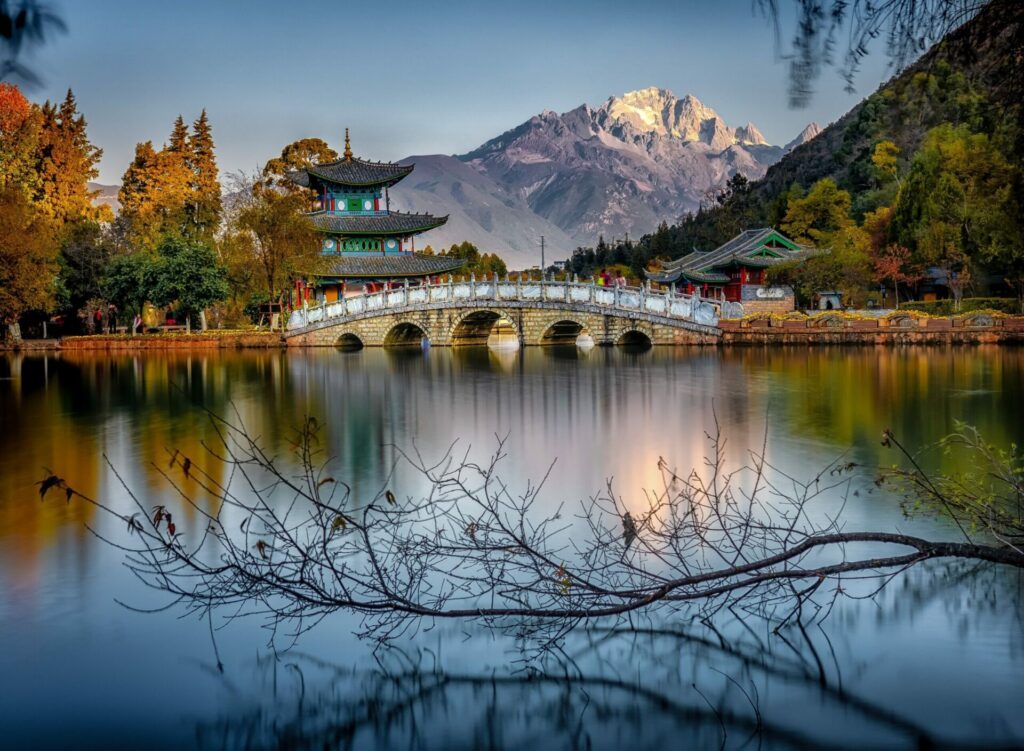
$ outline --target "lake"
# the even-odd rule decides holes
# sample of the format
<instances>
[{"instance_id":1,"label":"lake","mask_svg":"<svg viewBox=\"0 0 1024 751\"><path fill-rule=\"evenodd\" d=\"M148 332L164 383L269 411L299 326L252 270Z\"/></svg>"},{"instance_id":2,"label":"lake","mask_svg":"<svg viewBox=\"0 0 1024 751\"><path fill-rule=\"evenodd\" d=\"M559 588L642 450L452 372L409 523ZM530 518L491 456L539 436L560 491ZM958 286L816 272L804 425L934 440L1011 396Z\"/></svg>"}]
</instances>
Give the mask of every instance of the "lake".
<instances>
[{"instance_id":1,"label":"lake","mask_svg":"<svg viewBox=\"0 0 1024 751\"><path fill-rule=\"evenodd\" d=\"M347 613L333 613L297 641L270 635L261 621L183 618L180 610L137 612L167 603L124 568L124 554L92 533L124 540L124 526L57 492L40 502L37 485L49 468L87 495L129 509L127 486L149 506L180 502L162 474L176 449L214 476L223 470L202 448L217 439L206 410L241 423L287 463L296 429L308 414L322 422L321 443L355 496L371 497L391 475L403 494L417 494L417 479L399 465L402 450L439 458L451 445L482 462L504 441L500 474L517 488L550 472L540 498L546 510L598 494L609 480L628 506L662 483L659 458L682 470L703 467L708 432L718 425L734 465L765 444L770 462L794 476L808 477L840 456L859 465L843 513L846 526L955 540L957 531L937 513L906 517L897 497L874 487L872 468L898 460L880 441L886 427L913 451L935 441L965 420L998 445L1024 442L1024 348L979 346L952 348L597 349L284 351L5 354L0 360L0 746L14 748L325 748L611 748L679 745L739 748L916 748L928 743L1010 747L1024 745L1024 582L1019 573L971 563L928 562L902 574L872 600L842 602L820 624L776 633L754 619L727 614L714 623L638 618L633 629L594 628L569 635L556 654L532 663L528 647L471 623L444 624L403 636L385 650L352 636L360 620ZM958 469L934 451L921 456L925 466ZM200 522L182 511L180 524L187 534ZM210 625L225 671L218 671Z\"/></svg>"}]
</instances>

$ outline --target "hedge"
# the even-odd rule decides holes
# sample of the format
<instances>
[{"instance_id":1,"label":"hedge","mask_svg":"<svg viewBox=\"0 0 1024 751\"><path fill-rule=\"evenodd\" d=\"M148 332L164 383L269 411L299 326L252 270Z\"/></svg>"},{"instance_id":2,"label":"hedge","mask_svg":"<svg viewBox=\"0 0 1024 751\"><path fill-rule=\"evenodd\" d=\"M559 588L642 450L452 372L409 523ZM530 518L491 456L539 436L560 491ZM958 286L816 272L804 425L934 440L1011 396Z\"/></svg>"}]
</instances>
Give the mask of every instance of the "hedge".
<instances>
[{"instance_id":1,"label":"hedge","mask_svg":"<svg viewBox=\"0 0 1024 751\"><path fill-rule=\"evenodd\" d=\"M1017 314L1021 312L1019 301L1015 298L962 298L959 310L954 310L954 300L950 299L924 302L913 302L901 303L900 310L915 311L923 312L931 315L944 316L981 310L992 310L1012 314Z\"/></svg>"}]
</instances>

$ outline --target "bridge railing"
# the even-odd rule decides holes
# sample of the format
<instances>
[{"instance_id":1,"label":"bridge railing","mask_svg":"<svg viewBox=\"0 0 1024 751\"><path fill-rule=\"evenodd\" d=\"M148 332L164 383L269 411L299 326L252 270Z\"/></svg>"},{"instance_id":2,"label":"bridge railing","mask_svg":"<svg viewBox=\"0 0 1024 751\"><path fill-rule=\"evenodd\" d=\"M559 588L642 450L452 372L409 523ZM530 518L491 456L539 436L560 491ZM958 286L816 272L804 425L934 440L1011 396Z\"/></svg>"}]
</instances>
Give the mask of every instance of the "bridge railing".
<instances>
[{"instance_id":1,"label":"bridge railing","mask_svg":"<svg viewBox=\"0 0 1024 751\"><path fill-rule=\"evenodd\" d=\"M336 301L307 305L292 312L288 322L288 330L300 329L316 323L379 311L397 312L414 306L436 303L463 303L468 301L555 302L581 306L592 306L619 311L644 313L714 326L721 317L737 317L742 315L742 305L678 292L673 287L666 290L651 290L648 284L641 287L599 286L591 282L520 279L453 281L450 276L447 281L414 286L407 284L397 288L351 296Z\"/></svg>"}]
</instances>

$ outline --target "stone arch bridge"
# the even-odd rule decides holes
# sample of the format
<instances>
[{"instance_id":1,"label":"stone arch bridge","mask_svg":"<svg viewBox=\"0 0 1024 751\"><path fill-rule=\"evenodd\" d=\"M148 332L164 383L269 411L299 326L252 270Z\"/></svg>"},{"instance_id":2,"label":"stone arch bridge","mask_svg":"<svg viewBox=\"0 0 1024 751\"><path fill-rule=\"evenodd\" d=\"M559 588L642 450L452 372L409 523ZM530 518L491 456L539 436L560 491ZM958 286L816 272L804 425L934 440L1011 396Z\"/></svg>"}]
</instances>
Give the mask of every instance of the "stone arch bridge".
<instances>
[{"instance_id":1,"label":"stone arch bridge","mask_svg":"<svg viewBox=\"0 0 1024 751\"><path fill-rule=\"evenodd\" d=\"M676 294L674 289L658 292L646 288L605 287L575 282L537 281L472 281L448 282L400 288L352 297L292 312L285 335L288 346L383 346L420 344L424 338L433 346L479 345L499 341L525 346L574 343L581 336L589 336L598 345L639 343L660 345L716 343L720 334L717 323L724 307L738 304ZM741 307L725 313L738 316Z\"/></svg>"}]
</instances>

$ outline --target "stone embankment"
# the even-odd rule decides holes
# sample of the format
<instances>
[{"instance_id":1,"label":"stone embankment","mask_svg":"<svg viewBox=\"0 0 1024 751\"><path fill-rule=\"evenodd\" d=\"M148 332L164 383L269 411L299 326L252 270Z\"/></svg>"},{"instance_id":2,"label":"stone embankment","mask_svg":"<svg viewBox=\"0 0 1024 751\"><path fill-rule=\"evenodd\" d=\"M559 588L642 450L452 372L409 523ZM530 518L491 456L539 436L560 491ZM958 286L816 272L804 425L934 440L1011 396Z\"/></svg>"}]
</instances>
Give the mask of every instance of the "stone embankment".
<instances>
[{"instance_id":1,"label":"stone embankment","mask_svg":"<svg viewBox=\"0 0 1024 751\"><path fill-rule=\"evenodd\" d=\"M722 331L720 343L726 345L817 345L850 344L899 345L908 344L944 344L949 343L970 344L1024 342L1024 316L1008 316L999 312L981 311L950 317L932 317L912 312L897 311L884 316L870 316L856 313L830 312L810 316L794 313L783 315L757 315L735 320L723 320L718 323Z\"/></svg>"},{"instance_id":2,"label":"stone embankment","mask_svg":"<svg viewBox=\"0 0 1024 751\"><path fill-rule=\"evenodd\" d=\"M121 334L68 337L60 340L58 348L62 350L106 350L201 349L275 348L283 346L280 332L254 331L239 331L237 332L214 332L187 334L181 333L151 334L130 336Z\"/></svg>"}]
</instances>

